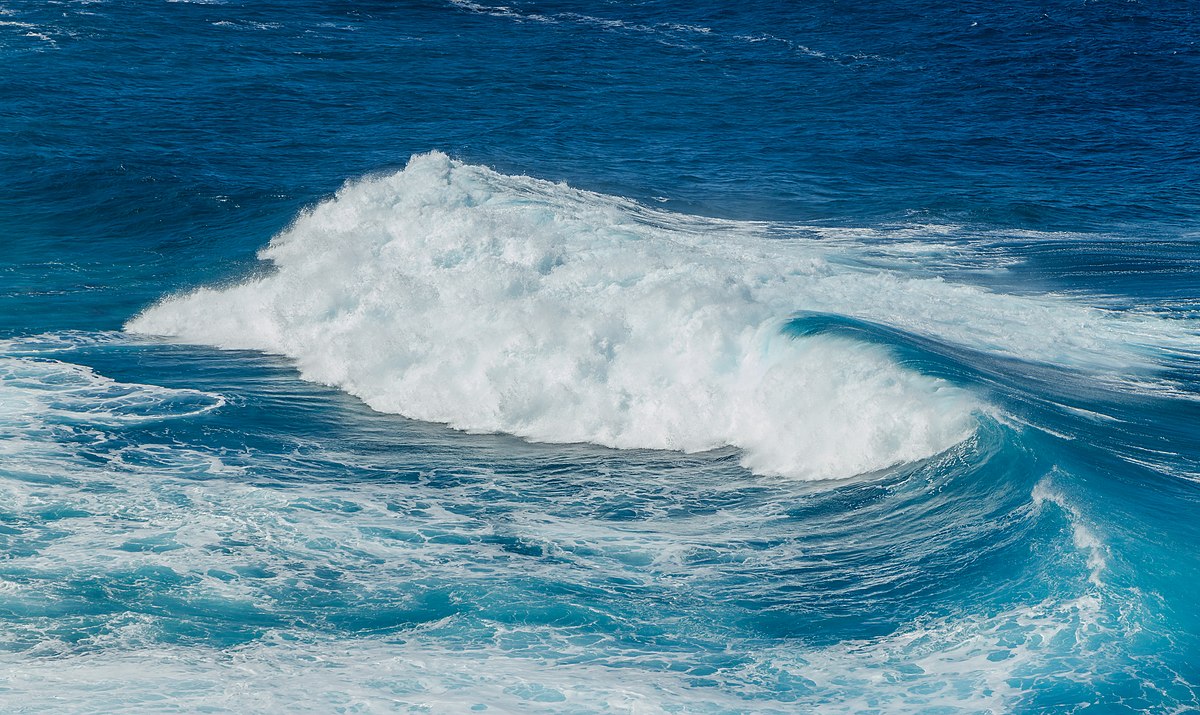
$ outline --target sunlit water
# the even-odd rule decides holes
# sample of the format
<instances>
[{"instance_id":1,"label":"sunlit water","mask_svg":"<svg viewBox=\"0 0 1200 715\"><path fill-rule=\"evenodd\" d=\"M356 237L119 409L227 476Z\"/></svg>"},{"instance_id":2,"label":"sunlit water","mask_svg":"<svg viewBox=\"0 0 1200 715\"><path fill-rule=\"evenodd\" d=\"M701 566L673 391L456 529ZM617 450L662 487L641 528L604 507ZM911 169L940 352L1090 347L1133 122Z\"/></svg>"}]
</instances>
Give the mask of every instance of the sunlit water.
<instances>
[{"instance_id":1,"label":"sunlit water","mask_svg":"<svg viewBox=\"0 0 1200 715\"><path fill-rule=\"evenodd\" d=\"M1196 86L1200 77L1194 10L1125 3L860 5L475 3L1 2L0 19L0 708L8 712L1186 712L1200 707L1200 321Z\"/></svg>"}]
</instances>

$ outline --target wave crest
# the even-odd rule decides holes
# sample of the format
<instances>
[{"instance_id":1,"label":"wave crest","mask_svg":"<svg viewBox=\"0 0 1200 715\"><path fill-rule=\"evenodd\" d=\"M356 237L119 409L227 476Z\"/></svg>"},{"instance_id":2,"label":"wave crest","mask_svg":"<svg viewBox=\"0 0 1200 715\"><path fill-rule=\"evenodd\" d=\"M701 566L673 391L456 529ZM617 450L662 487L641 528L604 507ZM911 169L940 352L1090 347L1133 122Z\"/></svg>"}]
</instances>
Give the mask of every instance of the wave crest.
<instances>
[{"instance_id":1,"label":"wave crest","mask_svg":"<svg viewBox=\"0 0 1200 715\"><path fill-rule=\"evenodd\" d=\"M833 336L790 337L780 329L794 310L807 308L828 284L847 292L848 271L828 263L814 244L774 241L757 236L756 225L679 216L559 184L498 173L435 153L414 157L402 172L347 184L336 196L303 214L259 254L277 270L231 287L206 288L166 299L130 321L127 330L227 348L260 350L293 357L305 379L338 386L377 409L474 431L503 432L545 442L588 442L614 447L698 451L732 445L743 450L743 464L759 473L811 478L849 476L931 456L970 436L978 402L963 390L899 366L883 348ZM872 277L861 273L860 300L871 299Z\"/></svg>"}]
</instances>

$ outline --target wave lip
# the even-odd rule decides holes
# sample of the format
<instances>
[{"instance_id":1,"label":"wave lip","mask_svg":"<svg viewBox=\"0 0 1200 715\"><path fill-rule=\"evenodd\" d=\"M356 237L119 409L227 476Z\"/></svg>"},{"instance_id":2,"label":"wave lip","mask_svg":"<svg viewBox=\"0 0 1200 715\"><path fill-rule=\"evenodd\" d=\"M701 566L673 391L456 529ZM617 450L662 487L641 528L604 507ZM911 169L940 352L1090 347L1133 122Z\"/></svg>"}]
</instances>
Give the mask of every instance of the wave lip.
<instances>
[{"instance_id":1,"label":"wave lip","mask_svg":"<svg viewBox=\"0 0 1200 715\"><path fill-rule=\"evenodd\" d=\"M126 330L226 348L267 351L295 358L303 378L340 387L376 409L473 431L504 432L544 442L588 442L614 447L699 451L731 445L743 449L743 463L757 473L809 478L850 476L928 457L963 441L972 432L977 401L963 390L896 365L885 349L832 336L788 337L780 330L831 267L814 248L793 243L783 255L744 224L658 213L632 202L525 177L506 176L435 153L415 156L402 172L348 184L333 198L306 212L260 253L276 271L231 287L206 288L167 298L130 321Z\"/></svg>"}]
</instances>

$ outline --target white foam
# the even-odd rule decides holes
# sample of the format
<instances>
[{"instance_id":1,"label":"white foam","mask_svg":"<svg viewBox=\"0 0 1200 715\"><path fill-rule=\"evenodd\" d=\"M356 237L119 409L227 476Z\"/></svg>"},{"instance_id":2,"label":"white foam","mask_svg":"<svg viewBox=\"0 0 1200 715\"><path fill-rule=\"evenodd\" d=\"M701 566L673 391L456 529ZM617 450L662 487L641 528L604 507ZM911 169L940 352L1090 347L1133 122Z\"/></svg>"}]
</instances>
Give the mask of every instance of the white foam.
<instances>
[{"instance_id":1,"label":"white foam","mask_svg":"<svg viewBox=\"0 0 1200 715\"><path fill-rule=\"evenodd\" d=\"M294 357L306 379L340 386L377 409L478 431L502 431L549 443L585 441L616 447L703 450L729 445L745 448L747 465L762 473L815 477L844 476L920 459L948 448L970 434L972 399L947 385L899 367L881 349L830 337L792 340L778 331L792 308L788 286L825 269L819 258L805 253L776 266L762 241L738 234L736 225L668 226L629 202L452 162L442 155L418 156L404 172L355 184L301 218L262 253L278 267L276 274L228 288L206 289L168 300L132 321L128 329L230 348L253 348ZM706 230L715 227L738 239L705 249Z\"/></svg>"},{"instance_id":2,"label":"white foam","mask_svg":"<svg viewBox=\"0 0 1200 715\"><path fill-rule=\"evenodd\" d=\"M796 649L774 649L733 677L745 680L726 690L682 673L650 668L610 667L581 648L570 648L572 657L548 661L496 645L451 649L418 634L402 640L311 638L289 634L226 650L162 645L116 648L102 653L19 661L8 686L20 694L21 706L65 712L143 712L169 699L172 709L211 712L326 712L651 713L783 713L814 709L823 712L926 712L939 706L948 712L1004 712L1015 703L1019 695L1003 678L1026 658L998 664L986 661L987 643L971 643L943 659L928 655L914 667L887 650L892 642L853 644L849 647L796 653ZM812 683L814 692L790 693L789 702L773 698L763 685L784 678ZM120 637L138 641L141 624L134 621ZM951 659L962 653L971 657L962 663Z\"/></svg>"},{"instance_id":3,"label":"white foam","mask_svg":"<svg viewBox=\"0 0 1200 715\"><path fill-rule=\"evenodd\" d=\"M225 402L220 396L195 390L116 382L84 366L43 358L0 357L0 426L29 426L47 421L64 421L85 425L118 425L199 415L222 406Z\"/></svg>"},{"instance_id":4,"label":"white foam","mask_svg":"<svg viewBox=\"0 0 1200 715\"><path fill-rule=\"evenodd\" d=\"M821 479L871 471L939 453L970 435L978 402L962 390L899 366L885 349L828 335L789 339L779 329L797 310L820 311L867 319L1004 354L1070 364L1112 366L1147 362L1145 345L1179 330L1154 319L1117 316L1060 298L1000 295L972 286L849 265L847 243L830 249L811 239L771 240L765 224L688 217L541 180L503 175L434 153L414 157L404 171L348 184L332 199L303 214L260 254L277 269L264 277L169 298L130 321L127 330L227 348L256 349L293 357L306 379L341 387L376 409L471 430L506 432L546 442L589 442L616 447L696 451L730 445L744 449L744 463L759 473Z\"/></svg>"},{"instance_id":5,"label":"white foam","mask_svg":"<svg viewBox=\"0 0 1200 715\"><path fill-rule=\"evenodd\" d=\"M57 47L57 43L53 37L42 30L46 29L31 23L16 21L9 21L5 20L0 22L0 28L13 28L18 31L25 30L22 34L23 36L37 39L53 47Z\"/></svg>"},{"instance_id":6,"label":"white foam","mask_svg":"<svg viewBox=\"0 0 1200 715\"><path fill-rule=\"evenodd\" d=\"M1089 571L1089 580L1096 585L1102 585L1102 575L1107 566L1108 547L1089 526L1081 513L1051 481L1048 476L1037 483L1031 493L1034 505L1040 506L1047 502L1057 505L1068 519L1072 530L1072 540L1075 546L1086 558L1086 564Z\"/></svg>"},{"instance_id":7,"label":"white foam","mask_svg":"<svg viewBox=\"0 0 1200 715\"><path fill-rule=\"evenodd\" d=\"M1139 612L1119 621L1110 614L1114 589L1054 581L1067 592L1040 603L921 619L882 636L813 645L804 638L769 638L722 626L695 597L729 592L713 584L747 588L746 576L768 590L792 580L761 579L791 561L814 558L813 542L795 536L820 524L776 521L803 486L778 482L762 505L625 523L602 518L603 510L530 498L522 479L482 473L454 485L366 479L320 479L331 463L346 463L345 473L374 466L369 455L314 449L307 467L267 449L222 455L187 443L125 444L101 436L87 444L19 427L1 431L0 491L9 530L23 532L10 555L0 600L14 614L0 635L1 710L130 713L163 710L222 712L460 712L697 713L1005 711L1021 709L1021 700L1063 677L1106 684L1117 668L1163 674L1154 651L1130 665L1130 634L1146 635ZM523 581L532 578L582 595L629 583L636 607L613 615L622 625L545 623L506 612L508 598L526 604L559 598ZM371 632L371 609L403 611L429 585L462 592L466 608L416 617L396 633ZM237 645L220 645L217 638L171 637L178 624L237 629L246 613L277 623ZM690 480L644 487L665 509L697 488ZM46 605L101 597L118 608L80 611L69 620ZM642 622L667 629L650 640L625 640L620 632ZM541 546L545 558L514 554L496 536ZM621 489L576 476L569 493ZM1067 503L1044 483L1033 498ZM17 386L0 381L0 406L8 394ZM37 482L10 478L26 472L41 475ZM164 604L151 596L161 576ZM114 597L92 595L112 582ZM150 585L130 585L144 569ZM296 478L284 486L273 477L286 473ZM763 550L764 532L779 542Z\"/></svg>"}]
</instances>

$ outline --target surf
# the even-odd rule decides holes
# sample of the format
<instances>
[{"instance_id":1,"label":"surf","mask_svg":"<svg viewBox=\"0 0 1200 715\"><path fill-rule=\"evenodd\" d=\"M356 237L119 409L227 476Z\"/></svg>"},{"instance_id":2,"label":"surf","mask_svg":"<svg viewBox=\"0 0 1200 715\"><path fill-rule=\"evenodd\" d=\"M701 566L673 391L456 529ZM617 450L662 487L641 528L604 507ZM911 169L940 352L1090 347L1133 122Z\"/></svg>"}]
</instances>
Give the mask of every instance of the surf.
<instances>
[{"instance_id":1,"label":"surf","mask_svg":"<svg viewBox=\"0 0 1200 715\"><path fill-rule=\"evenodd\" d=\"M1192 339L1185 329L1154 317L1117 314L1057 296L1017 296L933 277L860 265L854 241L824 242L762 223L687 216L541 179L506 175L434 152L414 156L402 171L349 182L334 196L305 211L258 254L267 269L246 279L166 297L127 322L127 332L228 349L251 349L290 357L305 380L338 387L379 410L469 431L507 433L533 441L696 452L726 447L739 449L743 466L758 474L803 479L841 478L926 459L968 439L993 408L981 392L903 365L890 344L831 333L805 333L788 327L800 312L841 316L1009 359L1057 364L1093 371L1151 370L1157 352Z\"/></svg>"}]
</instances>

